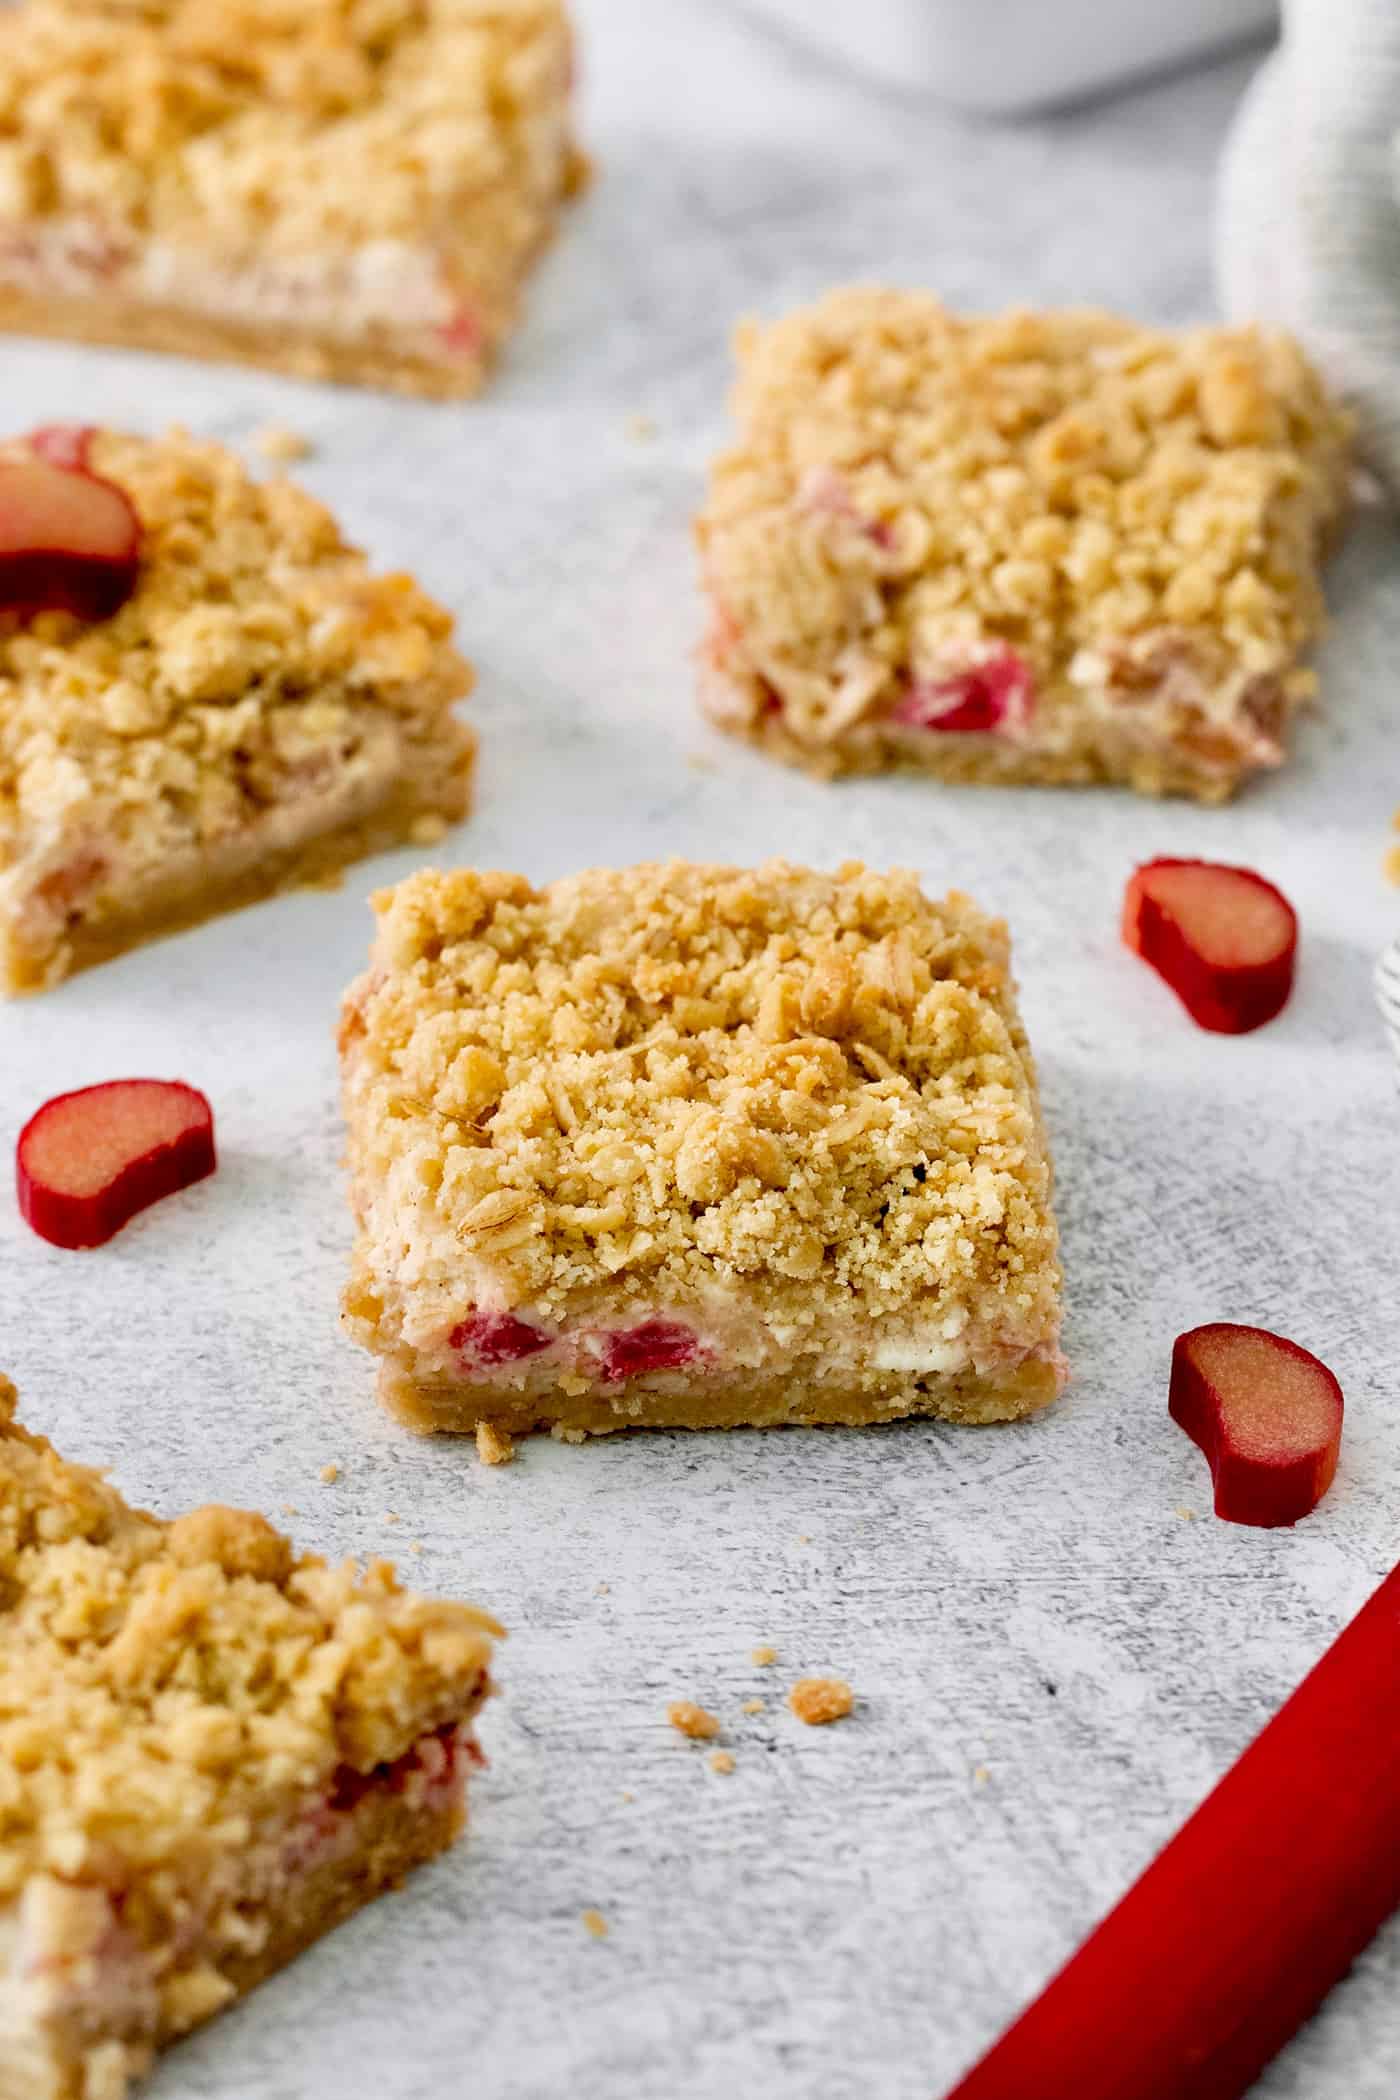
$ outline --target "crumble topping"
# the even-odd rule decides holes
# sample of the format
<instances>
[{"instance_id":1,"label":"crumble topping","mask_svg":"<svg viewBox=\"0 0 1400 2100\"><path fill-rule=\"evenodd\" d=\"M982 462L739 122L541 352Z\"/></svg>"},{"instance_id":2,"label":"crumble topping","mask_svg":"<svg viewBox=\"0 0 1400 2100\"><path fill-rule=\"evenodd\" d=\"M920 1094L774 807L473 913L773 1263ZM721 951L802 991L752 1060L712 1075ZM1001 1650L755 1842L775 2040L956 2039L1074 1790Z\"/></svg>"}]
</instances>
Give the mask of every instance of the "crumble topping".
<instances>
[{"instance_id":1,"label":"crumble topping","mask_svg":"<svg viewBox=\"0 0 1400 2100\"><path fill-rule=\"evenodd\" d=\"M1177 679L1173 703L1227 686L1230 706L1273 718L1303 697L1309 681L1290 666L1323 617L1316 572L1321 540L1344 506L1350 426L1292 339L1254 329L1156 332L1092 310L960 319L927 294L848 288L770 326L739 330L738 444L717 461L697 531L717 612L716 654L721 661L741 641L749 674L766 682L794 736L831 741L899 693L902 677L949 680L990 644L1012 649L1042 695L1096 682L1112 699L1164 665Z\"/></svg>"},{"instance_id":2,"label":"crumble topping","mask_svg":"<svg viewBox=\"0 0 1400 2100\"><path fill-rule=\"evenodd\" d=\"M14 1420L15 1388L0 1378L0 1899L15 1895L35 1876L124 1886L132 1874L153 1878L128 1887L127 1925L144 1903L158 1908L221 1853L242 1850L255 1832L298 1808L343 1766L364 1775L407 1754L422 1737L471 1713L484 1691L495 1621L465 1604L432 1600L401 1589L389 1564L377 1560L363 1572L302 1556L258 1514L210 1506L168 1523L130 1507L99 1473L71 1464Z\"/></svg>"},{"instance_id":3,"label":"crumble topping","mask_svg":"<svg viewBox=\"0 0 1400 2100\"><path fill-rule=\"evenodd\" d=\"M692 1740L711 1740L720 1733L721 1725L716 1717L692 1701L676 1701L667 1707L667 1719L673 1728Z\"/></svg>"},{"instance_id":4,"label":"crumble topping","mask_svg":"<svg viewBox=\"0 0 1400 2100\"><path fill-rule=\"evenodd\" d=\"M96 831L86 869L69 862L54 877L84 892L104 881L103 842L134 841L148 860L177 845L210 844L245 826L270 805L328 784L331 774L367 762L387 724L410 742L451 736L450 704L470 687L470 671L450 644L452 617L402 572L375 576L322 504L284 479L256 482L232 452L177 431L155 441L100 430L89 447L90 468L127 492L142 522L142 561L135 592L112 618L87 626L60 612L0 627L0 868L38 839L78 835L90 814ZM0 455L28 456L21 440Z\"/></svg>"},{"instance_id":5,"label":"crumble topping","mask_svg":"<svg viewBox=\"0 0 1400 2100\"><path fill-rule=\"evenodd\" d=\"M1033 1077L1010 983L1006 930L957 893L933 904L910 873L878 874L852 862L830 876L775 861L755 870L676 863L589 872L538 890L519 875L424 871L381 895L370 971L348 993L341 1034L362 1273L346 1298L350 1320L375 1328L390 1293L452 1296L471 1290L502 1308L529 1304L530 1322L493 1312L492 1336L599 1304L644 1316L690 1301L714 1328L725 1293L758 1307L793 1338L816 1306L843 1320L918 1309L936 1362L978 1318L1027 1350L1051 1341L1057 1321L1056 1239Z\"/></svg>"},{"instance_id":6,"label":"crumble topping","mask_svg":"<svg viewBox=\"0 0 1400 2100\"><path fill-rule=\"evenodd\" d=\"M198 250L214 244L264 253L308 253L405 240L449 245L463 205L493 208L503 242L516 254L531 247L572 165L557 117L567 98L571 38L559 0L140 0L30 0L0 14L0 220L88 219L119 261L122 238L160 237Z\"/></svg>"},{"instance_id":7,"label":"crumble topping","mask_svg":"<svg viewBox=\"0 0 1400 2100\"><path fill-rule=\"evenodd\" d=\"M788 1696L788 1705L798 1719L808 1725L824 1725L848 1716L853 1709L854 1697L851 1687L842 1679L813 1677L800 1679L792 1688Z\"/></svg>"}]
</instances>

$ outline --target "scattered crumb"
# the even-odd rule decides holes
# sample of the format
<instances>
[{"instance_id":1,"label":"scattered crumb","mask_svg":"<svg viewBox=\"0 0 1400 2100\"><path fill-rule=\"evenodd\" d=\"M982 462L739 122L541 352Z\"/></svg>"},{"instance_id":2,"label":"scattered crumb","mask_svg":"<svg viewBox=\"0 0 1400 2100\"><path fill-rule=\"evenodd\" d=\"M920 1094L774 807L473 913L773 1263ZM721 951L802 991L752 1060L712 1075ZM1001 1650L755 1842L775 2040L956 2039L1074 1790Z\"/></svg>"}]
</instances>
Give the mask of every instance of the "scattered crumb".
<instances>
[{"instance_id":1,"label":"scattered crumb","mask_svg":"<svg viewBox=\"0 0 1400 2100\"><path fill-rule=\"evenodd\" d=\"M634 1794L628 1790L623 1790L620 1797L622 1802L626 1804L632 1804L635 1798Z\"/></svg>"},{"instance_id":2,"label":"scattered crumb","mask_svg":"<svg viewBox=\"0 0 1400 2100\"><path fill-rule=\"evenodd\" d=\"M582 1911L582 1921L588 1933L596 1939L607 1938L609 1928L606 1920L597 1909L589 1908Z\"/></svg>"},{"instance_id":3,"label":"scattered crumb","mask_svg":"<svg viewBox=\"0 0 1400 2100\"><path fill-rule=\"evenodd\" d=\"M687 756L686 763L689 770L701 774L713 774L718 770L715 761L708 754L700 753L692 753Z\"/></svg>"},{"instance_id":4,"label":"scattered crumb","mask_svg":"<svg viewBox=\"0 0 1400 2100\"><path fill-rule=\"evenodd\" d=\"M634 413L627 418L625 427L627 436L637 442L648 442L657 436L657 425L651 417L641 413Z\"/></svg>"},{"instance_id":5,"label":"scattered crumb","mask_svg":"<svg viewBox=\"0 0 1400 2100\"><path fill-rule=\"evenodd\" d=\"M753 1698L743 1703L742 1710L746 1715L755 1715L764 1711L765 1701L761 1698Z\"/></svg>"},{"instance_id":6,"label":"scattered crumb","mask_svg":"<svg viewBox=\"0 0 1400 2100\"><path fill-rule=\"evenodd\" d=\"M595 1586L595 1594L601 1596L610 1594L610 1586L608 1582L604 1581L600 1581Z\"/></svg>"},{"instance_id":7,"label":"scattered crumb","mask_svg":"<svg viewBox=\"0 0 1400 2100\"><path fill-rule=\"evenodd\" d=\"M253 442L261 455L271 461L282 463L297 461L310 456L314 449L310 440L303 434L284 426L272 424L264 426L255 434Z\"/></svg>"},{"instance_id":8,"label":"scattered crumb","mask_svg":"<svg viewBox=\"0 0 1400 2100\"><path fill-rule=\"evenodd\" d=\"M426 846L437 844L446 836L449 826L446 819L439 813L425 812L412 821L410 828L410 839L414 844Z\"/></svg>"},{"instance_id":9,"label":"scattered crumb","mask_svg":"<svg viewBox=\"0 0 1400 2100\"><path fill-rule=\"evenodd\" d=\"M1196 1513L1191 1507L1183 1505L1177 1505L1174 1510L1175 1515L1179 1518L1186 1521L1194 1520Z\"/></svg>"},{"instance_id":10,"label":"scattered crumb","mask_svg":"<svg viewBox=\"0 0 1400 2100\"><path fill-rule=\"evenodd\" d=\"M332 1484L337 1481L340 1476L340 1469L338 1464L332 1461L323 1466L320 1473L321 1480L327 1484Z\"/></svg>"},{"instance_id":11,"label":"scattered crumb","mask_svg":"<svg viewBox=\"0 0 1400 2100\"><path fill-rule=\"evenodd\" d=\"M814 1726L832 1722L849 1715L853 1708L854 1698L851 1688L845 1681L834 1678L803 1678L794 1685L788 1695L788 1705L795 1715L806 1724Z\"/></svg>"},{"instance_id":12,"label":"scattered crumb","mask_svg":"<svg viewBox=\"0 0 1400 2100\"><path fill-rule=\"evenodd\" d=\"M293 1504L284 1502L280 1507L280 1512L284 1517L294 1518L300 1515L299 1509Z\"/></svg>"},{"instance_id":13,"label":"scattered crumb","mask_svg":"<svg viewBox=\"0 0 1400 2100\"><path fill-rule=\"evenodd\" d=\"M410 1542L408 1551L413 1555L420 1556L424 1553L424 1547L420 1541L415 1540Z\"/></svg>"},{"instance_id":14,"label":"scattered crumb","mask_svg":"<svg viewBox=\"0 0 1400 2100\"><path fill-rule=\"evenodd\" d=\"M726 1750L721 1749L712 1753L708 1760L710 1769L717 1774L731 1774L735 1769L735 1760L732 1754Z\"/></svg>"},{"instance_id":15,"label":"scattered crumb","mask_svg":"<svg viewBox=\"0 0 1400 2100\"><path fill-rule=\"evenodd\" d=\"M982 1787L988 1784L991 1776L989 1770L985 1765L979 1764L973 1768L972 1779L975 1786Z\"/></svg>"},{"instance_id":16,"label":"scattered crumb","mask_svg":"<svg viewBox=\"0 0 1400 2100\"><path fill-rule=\"evenodd\" d=\"M774 1664L778 1659L778 1649L770 1645L759 1645L752 1650L752 1662L759 1666L768 1666Z\"/></svg>"},{"instance_id":17,"label":"scattered crumb","mask_svg":"<svg viewBox=\"0 0 1400 2100\"><path fill-rule=\"evenodd\" d=\"M1393 884L1400 885L1400 845L1388 848L1383 863L1383 869L1387 880Z\"/></svg>"},{"instance_id":18,"label":"scattered crumb","mask_svg":"<svg viewBox=\"0 0 1400 2100\"><path fill-rule=\"evenodd\" d=\"M514 1444L510 1435L489 1423L483 1422L478 1425L476 1432L476 1448L478 1459L485 1465L501 1465L511 1462L514 1456Z\"/></svg>"},{"instance_id":19,"label":"scattered crumb","mask_svg":"<svg viewBox=\"0 0 1400 2100\"><path fill-rule=\"evenodd\" d=\"M811 1543L810 1535L804 1534L798 1535L797 1543L804 1546Z\"/></svg>"},{"instance_id":20,"label":"scattered crumb","mask_svg":"<svg viewBox=\"0 0 1400 2100\"><path fill-rule=\"evenodd\" d=\"M398 1513L392 1510L388 1510L384 1512L383 1522L390 1524L395 1524L400 1523L401 1519Z\"/></svg>"},{"instance_id":21,"label":"scattered crumb","mask_svg":"<svg viewBox=\"0 0 1400 2100\"><path fill-rule=\"evenodd\" d=\"M671 1726L687 1737L698 1740L711 1739L720 1733L720 1721L693 1701L678 1701L670 1704L667 1709L667 1718Z\"/></svg>"}]
</instances>

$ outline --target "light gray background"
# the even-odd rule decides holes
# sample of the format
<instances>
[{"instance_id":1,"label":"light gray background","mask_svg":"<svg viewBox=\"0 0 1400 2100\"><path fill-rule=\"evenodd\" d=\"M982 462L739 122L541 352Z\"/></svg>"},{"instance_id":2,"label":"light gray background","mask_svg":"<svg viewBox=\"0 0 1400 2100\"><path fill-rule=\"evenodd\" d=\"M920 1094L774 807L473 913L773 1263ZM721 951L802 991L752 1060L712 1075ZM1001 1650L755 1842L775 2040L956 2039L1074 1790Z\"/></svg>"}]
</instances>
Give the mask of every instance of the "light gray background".
<instances>
[{"instance_id":1,"label":"light gray background","mask_svg":"<svg viewBox=\"0 0 1400 2100\"><path fill-rule=\"evenodd\" d=\"M950 791L903 779L824 788L715 740L693 715L689 655L701 622L686 528L705 458L722 437L729 324L853 276L935 284L956 302L1100 300L1172 323L1205 315L1212 158L1249 66L1235 61L1092 110L1002 130L967 127L810 60L728 7L692 0L590 0L584 7L586 129L601 175L538 279L528 326L496 389L479 405L419 407L144 357L5 344L6 425L80 414L154 428L171 416L236 442L275 416L318 440L305 475L387 565L410 565L454 608L479 671L480 807L443 855L547 877L592 862L669 853L907 862L1009 914L1058 1157L1075 1384L1051 1415L1026 1428L645 1437L572 1449L534 1443L509 1470L480 1469L469 1447L412 1440L378 1412L370 1364L335 1327L347 1242L331 1034L338 995L365 953L368 890L409 871L412 852L148 950L0 1015L4 1144L47 1093L122 1073L178 1074L208 1089L220 1119L222 1170L92 1254L47 1249L1 1204L0 1351L36 1424L165 1512L211 1498L297 1509L296 1536L323 1552L396 1551L425 1583L487 1602L510 1623L471 1840L172 2056L152 2087L159 2100L431 2100L933 2098L1060 1960L1258 1728L1395 1558L1400 1481L1395 1220L1400 1214L1400 1103L1371 1007L1368 970L1398 916L1378 869L1400 783L1400 579L1389 529L1363 524L1336 570L1325 720L1307 729L1295 764L1228 812L1154 805L1111 793ZM1177 1330L1217 1316L1270 1324L1323 1353L1347 1390L1342 1474L1321 1512L1294 1533L1250 1533L1212 1520L1202 1459L1166 1418L1168 1347ZM1269 1031L1237 1041L1204 1036L1116 939L1120 890L1133 861L1164 851L1248 862L1286 887L1306 929L1297 997ZM1400 2077L1400 1932L1390 1931L1262 2086L1272 2100L1392 2100ZM847 1674L861 1703L841 1727L803 1730L780 1702L801 1671ZM663 1720L678 1695L721 1713L738 1769L721 1778ZM586 1936L583 1908L606 1914L609 1939Z\"/></svg>"}]
</instances>

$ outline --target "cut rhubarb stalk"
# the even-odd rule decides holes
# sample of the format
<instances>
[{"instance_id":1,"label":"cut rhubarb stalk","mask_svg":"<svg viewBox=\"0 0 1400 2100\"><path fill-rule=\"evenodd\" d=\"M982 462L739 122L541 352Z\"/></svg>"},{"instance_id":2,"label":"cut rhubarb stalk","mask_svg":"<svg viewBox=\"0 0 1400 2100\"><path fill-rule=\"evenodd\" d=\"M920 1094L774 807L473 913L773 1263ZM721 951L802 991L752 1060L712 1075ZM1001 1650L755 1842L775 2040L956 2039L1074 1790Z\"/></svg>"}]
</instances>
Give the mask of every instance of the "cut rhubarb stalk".
<instances>
[{"instance_id":1,"label":"cut rhubarb stalk","mask_svg":"<svg viewBox=\"0 0 1400 2100\"><path fill-rule=\"evenodd\" d=\"M27 441L32 451L52 465L71 471L89 472L90 448L96 433L96 426L57 423L39 427L29 434Z\"/></svg>"},{"instance_id":2,"label":"cut rhubarb stalk","mask_svg":"<svg viewBox=\"0 0 1400 2100\"><path fill-rule=\"evenodd\" d=\"M948 2098L956 2100L1237 2100L1345 1973L1400 1900L1400 1577L1398 1567L1173 1841L1040 1996Z\"/></svg>"},{"instance_id":3,"label":"cut rhubarb stalk","mask_svg":"<svg viewBox=\"0 0 1400 2100\"><path fill-rule=\"evenodd\" d=\"M1253 1526L1290 1525L1313 1510L1331 1485L1337 1467L1343 1423L1343 1394L1336 1378L1317 1358L1290 1341L1260 1329L1217 1322L1178 1336L1173 1352L1169 1400L1170 1415L1209 1459L1214 1484L1216 1514L1230 1521Z\"/></svg>"},{"instance_id":4,"label":"cut rhubarb stalk","mask_svg":"<svg viewBox=\"0 0 1400 2100\"><path fill-rule=\"evenodd\" d=\"M453 1329L448 1344L469 1362L483 1366L493 1366L524 1360L548 1348L552 1342L549 1335L508 1313L479 1311Z\"/></svg>"},{"instance_id":5,"label":"cut rhubarb stalk","mask_svg":"<svg viewBox=\"0 0 1400 2100\"><path fill-rule=\"evenodd\" d=\"M48 455L26 459L0 459L0 609L28 615L47 610L63 610L89 621L109 617L130 597L138 574L141 535L138 518L126 494L112 483L81 469L54 464Z\"/></svg>"},{"instance_id":6,"label":"cut rhubarb stalk","mask_svg":"<svg viewBox=\"0 0 1400 2100\"><path fill-rule=\"evenodd\" d=\"M106 1243L136 1212L214 1172L216 1161L212 1112L205 1095L181 1082L137 1079L105 1083L53 1098L32 1117L20 1135L16 1159L20 1211L39 1236L65 1249L90 1248Z\"/></svg>"},{"instance_id":7,"label":"cut rhubarb stalk","mask_svg":"<svg viewBox=\"0 0 1400 2100\"><path fill-rule=\"evenodd\" d=\"M1138 868L1127 886L1122 926L1123 940L1166 980L1201 1027L1216 1032L1245 1033L1275 1018L1287 1001L1293 985L1297 940L1297 915L1278 889L1248 869L1187 860L1159 859Z\"/></svg>"},{"instance_id":8,"label":"cut rhubarb stalk","mask_svg":"<svg viewBox=\"0 0 1400 2100\"><path fill-rule=\"evenodd\" d=\"M919 729L943 733L1011 733L1028 722L1033 706L1033 682L1029 668L1015 652L1006 648L954 676L940 679L914 679L892 710L896 720Z\"/></svg>"}]
</instances>

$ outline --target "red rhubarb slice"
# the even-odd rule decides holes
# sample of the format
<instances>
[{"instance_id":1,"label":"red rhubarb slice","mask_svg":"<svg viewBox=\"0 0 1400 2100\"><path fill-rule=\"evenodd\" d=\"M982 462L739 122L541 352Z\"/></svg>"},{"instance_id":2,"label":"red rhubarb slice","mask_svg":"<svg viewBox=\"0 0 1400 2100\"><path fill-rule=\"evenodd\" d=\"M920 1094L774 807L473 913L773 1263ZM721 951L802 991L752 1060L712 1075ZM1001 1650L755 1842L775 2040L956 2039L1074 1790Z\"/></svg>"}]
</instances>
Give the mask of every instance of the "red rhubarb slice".
<instances>
[{"instance_id":1,"label":"red rhubarb slice","mask_svg":"<svg viewBox=\"0 0 1400 2100\"><path fill-rule=\"evenodd\" d=\"M700 1356L700 1346L693 1332L680 1323L654 1319L625 1330L616 1330L603 1335L602 1374L606 1382L619 1382L642 1373L683 1367Z\"/></svg>"},{"instance_id":2,"label":"red rhubarb slice","mask_svg":"<svg viewBox=\"0 0 1400 2100\"><path fill-rule=\"evenodd\" d=\"M22 1215L41 1237L64 1248L90 1248L107 1242L136 1212L213 1172L216 1164L212 1110L204 1095L181 1082L135 1079L105 1083L55 1097L38 1110L20 1134L16 1157L18 1200Z\"/></svg>"},{"instance_id":3,"label":"red rhubarb slice","mask_svg":"<svg viewBox=\"0 0 1400 2100\"><path fill-rule=\"evenodd\" d=\"M477 1311L453 1329L448 1342L453 1349L476 1365L492 1366L524 1360L549 1347L552 1339L548 1334L504 1311Z\"/></svg>"},{"instance_id":4,"label":"red rhubarb slice","mask_svg":"<svg viewBox=\"0 0 1400 2100\"><path fill-rule=\"evenodd\" d=\"M28 615L47 610L64 610L88 621L110 617L131 594L138 574L141 535L138 518L126 494L116 485L82 469L56 464L47 455L26 459L0 459L0 609Z\"/></svg>"},{"instance_id":5,"label":"red rhubarb slice","mask_svg":"<svg viewBox=\"0 0 1400 2100\"><path fill-rule=\"evenodd\" d=\"M30 433L27 440L31 450L54 466L72 471L89 472L90 450L97 426L59 423L39 427Z\"/></svg>"},{"instance_id":6,"label":"red rhubarb slice","mask_svg":"<svg viewBox=\"0 0 1400 2100\"><path fill-rule=\"evenodd\" d=\"M1123 940L1166 980L1201 1027L1216 1032L1245 1033L1275 1018L1287 1001L1293 985L1298 930L1295 912L1277 888L1248 869L1190 860L1159 859L1139 867L1127 886L1122 924Z\"/></svg>"},{"instance_id":7,"label":"red rhubarb slice","mask_svg":"<svg viewBox=\"0 0 1400 2100\"><path fill-rule=\"evenodd\" d=\"M893 708L894 720L931 732L1010 733L1028 722L1034 701L1034 687L1030 668L1008 647L955 675L940 679L913 679Z\"/></svg>"},{"instance_id":8,"label":"red rhubarb slice","mask_svg":"<svg viewBox=\"0 0 1400 2100\"><path fill-rule=\"evenodd\" d=\"M1167 1848L1040 1996L949 2096L949 2100L1221 2100L1237 2100L1347 1970L1400 1902L1400 1571L1398 1567Z\"/></svg>"},{"instance_id":9,"label":"red rhubarb slice","mask_svg":"<svg viewBox=\"0 0 1400 2100\"><path fill-rule=\"evenodd\" d=\"M1335 1477L1343 1425L1344 1397L1335 1376L1317 1358L1290 1341L1260 1329L1218 1322L1178 1336L1173 1352L1169 1396L1169 1414L1208 1458L1215 1485L1215 1514L1230 1521L1255 1526L1291 1525L1316 1507Z\"/></svg>"}]
</instances>

